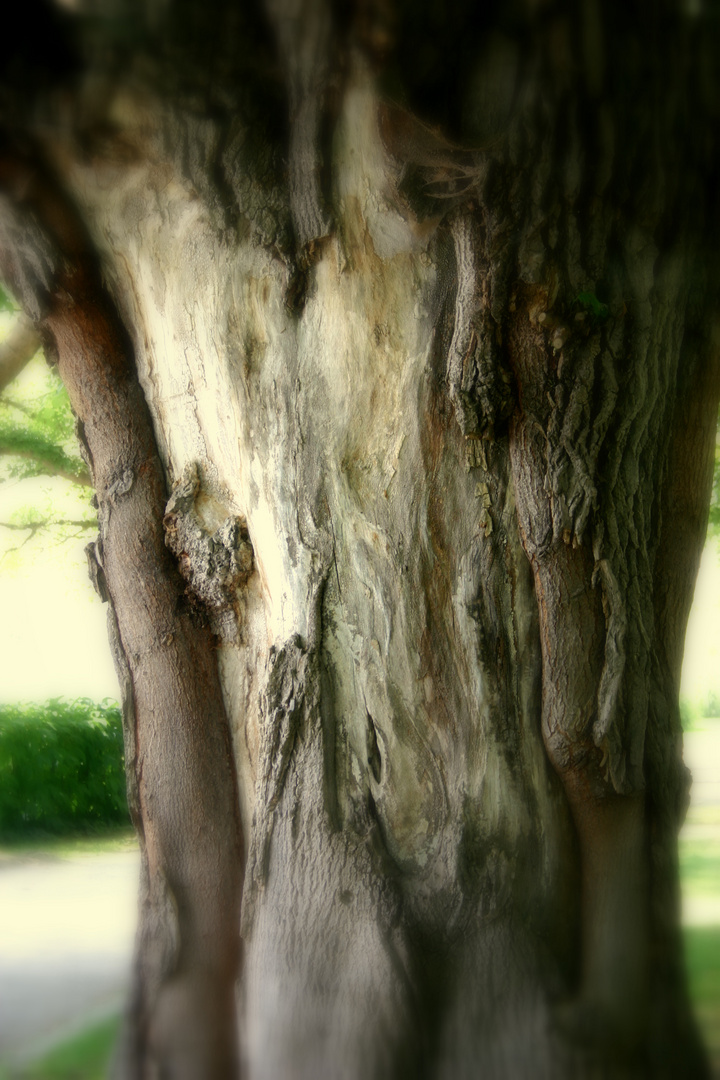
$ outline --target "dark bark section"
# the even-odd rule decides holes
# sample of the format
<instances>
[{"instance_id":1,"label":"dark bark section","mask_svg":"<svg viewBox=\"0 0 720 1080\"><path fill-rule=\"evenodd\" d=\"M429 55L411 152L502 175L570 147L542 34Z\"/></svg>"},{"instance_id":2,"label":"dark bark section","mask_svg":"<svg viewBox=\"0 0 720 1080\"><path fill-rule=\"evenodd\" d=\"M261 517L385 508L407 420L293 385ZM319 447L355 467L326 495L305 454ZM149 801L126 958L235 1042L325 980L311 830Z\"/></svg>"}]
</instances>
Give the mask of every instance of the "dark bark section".
<instances>
[{"instance_id":1,"label":"dark bark section","mask_svg":"<svg viewBox=\"0 0 720 1080\"><path fill-rule=\"evenodd\" d=\"M230 1078L237 1069L234 990L239 961L239 911L242 888L242 846L233 763L212 634L188 609L182 580L166 546L162 523L166 500L165 482L148 411L135 371L128 339L104 289L82 228L71 206L37 167L5 156L1 168L3 187L51 238L50 248L60 254L44 289L36 294L41 330L54 354L84 434L98 500L100 536L94 555L112 605L115 652L125 693L130 801L142 843L143 867L134 993L118 1073L127 1077Z\"/></svg>"},{"instance_id":2,"label":"dark bark section","mask_svg":"<svg viewBox=\"0 0 720 1080\"><path fill-rule=\"evenodd\" d=\"M668 922L677 923L677 904L658 883L658 856L649 854L650 835L663 855L668 881L677 879L672 857L680 816L681 775L676 717L679 662L707 496L717 394L710 358L685 342L709 334L718 292L707 284L718 220L711 201L713 167L697 120L709 101L709 83L690 71L691 56L705 57L692 23L669 4L650 13L641 4L630 13L588 4L572 13L551 6L542 19L516 9L492 49L514 88L509 96L491 62L484 91L505 105L489 146L475 154L476 200L455 213L452 227L458 283L447 365L448 390L463 434L491 436L510 411L509 444L521 539L534 572L543 658L543 733L549 757L563 782L578 834L583 875L583 972L578 1000L562 1023L589 1047L595 1031L608 1044L599 1052L615 1067L641 1068L644 1054L661 1075L672 1075L657 1048L681 1040L686 1069L704 1070L684 1020L663 1040L657 1018L668 1010L660 995L650 1002ZM676 397L688 380L708 391L708 404L693 426L692 496L681 491ZM672 547L663 514L678 525L675 498L689 513L677 540L678 565L658 556L659 536ZM657 786L660 775L667 821L660 843L654 795L647 820L645 785ZM445 197L457 202L460 153L448 146ZM433 173L416 146L409 158L428 188ZM676 936L674 965L679 1015L685 1017ZM653 45L640 57L641 22L647 15ZM683 148L680 166L667 147L670 130ZM669 907L663 916L650 894L664 895ZM508 408L510 368L518 404ZM405 149L396 138L388 144L400 160ZM669 591L677 605L677 618L665 602Z\"/></svg>"},{"instance_id":3,"label":"dark bark section","mask_svg":"<svg viewBox=\"0 0 720 1080\"><path fill-rule=\"evenodd\" d=\"M265 0L265 5L274 27L287 85L289 112L289 167L288 188L296 242L302 259L312 255L311 246L329 234L331 226L322 189L322 160L320 140L331 66L331 45L333 41L332 8L328 0Z\"/></svg>"}]
</instances>

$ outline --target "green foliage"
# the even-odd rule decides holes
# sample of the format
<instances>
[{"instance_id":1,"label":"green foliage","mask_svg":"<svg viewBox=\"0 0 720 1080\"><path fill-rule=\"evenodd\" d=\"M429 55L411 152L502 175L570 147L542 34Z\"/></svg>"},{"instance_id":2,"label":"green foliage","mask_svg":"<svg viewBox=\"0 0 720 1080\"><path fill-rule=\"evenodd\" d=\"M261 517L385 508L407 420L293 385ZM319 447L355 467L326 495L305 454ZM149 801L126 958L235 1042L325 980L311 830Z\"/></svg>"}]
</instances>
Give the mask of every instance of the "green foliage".
<instances>
[{"instance_id":1,"label":"green foliage","mask_svg":"<svg viewBox=\"0 0 720 1080\"><path fill-rule=\"evenodd\" d=\"M683 730L689 731L701 725L702 720L720 717L720 692L715 689L710 689L703 698L691 699L683 695L680 700L680 713Z\"/></svg>"},{"instance_id":2,"label":"green foliage","mask_svg":"<svg viewBox=\"0 0 720 1080\"><path fill-rule=\"evenodd\" d=\"M708 691L700 704L700 715L704 718L715 718L720 717L720 692L714 689Z\"/></svg>"},{"instance_id":3,"label":"green foliage","mask_svg":"<svg viewBox=\"0 0 720 1080\"><path fill-rule=\"evenodd\" d=\"M720 1066L720 927L715 925L684 928L685 950L690 994L705 1042L714 1066L713 1075L717 1075L717 1070Z\"/></svg>"},{"instance_id":4,"label":"green foliage","mask_svg":"<svg viewBox=\"0 0 720 1080\"><path fill-rule=\"evenodd\" d=\"M700 716L700 710L697 702L683 695L680 699L680 716L682 727L684 731L691 731L696 727Z\"/></svg>"},{"instance_id":5,"label":"green foliage","mask_svg":"<svg viewBox=\"0 0 720 1080\"><path fill-rule=\"evenodd\" d=\"M128 816L123 759L123 737L120 711L116 704L108 700L98 704L86 698L70 702L61 699L54 699L43 705L35 704L0 706L0 837L10 838L40 830L52 833L65 833L114 824L128 824Z\"/></svg>"},{"instance_id":6,"label":"green foliage","mask_svg":"<svg viewBox=\"0 0 720 1080\"><path fill-rule=\"evenodd\" d=\"M0 454L11 456L4 468L5 476L21 478L47 474L54 475L58 473L78 480L87 474L86 466L79 454L74 432L74 420L67 393L57 373L44 366L35 366L30 380L16 380L0 398Z\"/></svg>"},{"instance_id":7,"label":"green foliage","mask_svg":"<svg viewBox=\"0 0 720 1080\"><path fill-rule=\"evenodd\" d=\"M9 295L4 287L0 284L0 312L8 312L13 313L17 311L17 307Z\"/></svg>"},{"instance_id":8,"label":"green foliage","mask_svg":"<svg viewBox=\"0 0 720 1080\"><path fill-rule=\"evenodd\" d=\"M594 324L600 324L606 322L609 316L609 310L608 306L600 301L594 293L589 292L580 292L575 299L575 306L580 310L590 315L591 319Z\"/></svg>"},{"instance_id":9,"label":"green foliage","mask_svg":"<svg viewBox=\"0 0 720 1080\"><path fill-rule=\"evenodd\" d=\"M0 486L3 502L0 511L0 542L3 570L12 565L14 554L35 537L52 530L53 541L60 543L96 528L96 514L90 503L92 495L87 468L80 455L74 429L74 419L66 391L57 373L46 365L41 352L37 354L0 397ZM37 485L9 484L2 488L3 481L45 477L49 480L40 492Z\"/></svg>"},{"instance_id":10,"label":"green foliage","mask_svg":"<svg viewBox=\"0 0 720 1080\"><path fill-rule=\"evenodd\" d=\"M67 859L80 855L84 856L114 854L138 851L138 839L134 828L126 821L119 824L95 827L88 832L55 835L43 832L29 834L25 833L0 841L0 859L5 855L30 855L34 853L52 856L59 859Z\"/></svg>"},{"instance_id":11,"label":"green foliage","mask_svg":"<svg viewBox=\"0 0 720 1080\"><path fill-rule=\"evenodd\" d=\"M679 847L680 870L683 889L688 897L720 897L720 828L710 826L703 831L681 836Z\"/></svg>"},{"instance_id":12,"label":"green foliage","mask_svg":"<svg viewBox=\"0 0 720 1080\"><path fill-rule=\"evenodd\" d=\"M720 536L720 420L716 440L713 481L709 514L708 531L709 536Z\"/></svg>"},{"instance_id":13,"label":"green foliage","mask_svg":"<svg viewBox=\"0 0 720 1080\"><path fill-rule=\"evenodd\" d=\"M13 1069L12 1080L103 1080L108 1074L113 1049L118 1037L121 1017L113 1016L93 1026L61 1044L37 1061L20 1069ZM0 1080L4 1080L9 1075L0 1071Z\"/></svg>"},{"instance_id":14,"label":"green foliage","mask_svg":"<svg viewBox=\"0 0 720 1080\"><path fill-rule=\"evenodd\" d=\"M15 478L23 478L47 474L74 477L79 481L87 471L85 465L79 457L73 457L66 453L60 445L45 436L33 417L30 423L17 424L7 417L8 410L3 408L4 403L0 402L0 453L11 455L16 459L8 463L7 476Z\"/></svg>"}]
</instances>

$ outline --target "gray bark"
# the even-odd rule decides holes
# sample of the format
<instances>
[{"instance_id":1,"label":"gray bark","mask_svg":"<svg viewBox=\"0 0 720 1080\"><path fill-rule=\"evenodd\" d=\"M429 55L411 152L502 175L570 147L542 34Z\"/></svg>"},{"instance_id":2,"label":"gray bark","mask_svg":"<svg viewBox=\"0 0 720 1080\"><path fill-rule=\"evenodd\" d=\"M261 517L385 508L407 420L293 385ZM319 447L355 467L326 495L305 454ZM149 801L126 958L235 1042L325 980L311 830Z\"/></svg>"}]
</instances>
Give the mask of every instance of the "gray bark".
<instances>
[{"instance_id":1,"label":"gray bark","mask_svg":"<svg viewBox=\"0 0 720 1080\"><path fill-rule=\"evenodd\" d=\"M38 124L31 165L11 139L0 172L11 219L3 266L53 341L90 449L101 508L102 544L95 553L113 605L112 634L125 686L132 802L146 849L136 995L118 1075L228 1076L234 1066L229 1000L236 985L239 1056L249 1078L665 1077L707 1075L683 985L675 843L686 797L677 699L682 640L706 521L719 387L711 247L718 233L708 193L714 163L704 134L714 114L695 23L668 4L663 27L651 12L590 4L546 15L525 4L472 33L460 19L422 25L400 3L340 12L320 0L271 2L265 15L228 6L210 31L193 4L174 25L157 11L114 44L117 67L73 88L84 109L66 123ZM684 132L682 173L664 136ZM86 32L114 37L98 20ZM401 107L381 80L405 94Z\"/></svg>"}]
</instances>

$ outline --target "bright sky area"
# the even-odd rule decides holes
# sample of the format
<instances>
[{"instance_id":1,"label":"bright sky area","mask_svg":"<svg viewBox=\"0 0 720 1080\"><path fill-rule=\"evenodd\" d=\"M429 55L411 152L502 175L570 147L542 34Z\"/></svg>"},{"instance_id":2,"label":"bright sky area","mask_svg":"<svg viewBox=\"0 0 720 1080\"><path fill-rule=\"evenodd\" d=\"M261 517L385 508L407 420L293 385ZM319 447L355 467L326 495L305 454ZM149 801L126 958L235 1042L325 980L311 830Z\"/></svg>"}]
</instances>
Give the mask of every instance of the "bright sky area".
<instances>
[{"instance_id":1,"label":"bright sky area","mask_svg":"<svg viewBox=\"0 0 720 1080\"><path fill-rule=\"evenodd\" d=\"M84 547L94 536L87 535L58 545L50 537L38 539L0 562L0 702L41 701L58 696L73 698L85 696L98 700L108 696L118 699L118 686L109 650L106 628L106 609L92 590L88 577ZM7 520L18 505L27 503L30 484L37 503L41 504L57 483L44 477L19 483L8 481L0 487L0 521ZM15 534L10 542L18 544L24 534ZM6 548L9 540L6 533L0 540Z\"/></svg>"},{"instance_id":2,"label":"bright sky area","mask_svg":"<svg viewBox=\"0 0 720 1080\"><path fill-rule=\"evenodd\" d=\"M0 673L0 701L45 700L54 696L118 697L118 689L107 643L105 608L93 592L87 578L87 564L83 549L89 537L59 545L36 540L26 554L22 551L0 564ZM703 555L687 637L682 692L692 700L702 700L711 689L720 693L720 548L716 541L708 544ZM54 482L43 478L18 484L10 481L0 487L0 520L6 520L18 500L27 501L29 483L37 486L37 501L42 501Z\"/></svg>"}]
</instances>

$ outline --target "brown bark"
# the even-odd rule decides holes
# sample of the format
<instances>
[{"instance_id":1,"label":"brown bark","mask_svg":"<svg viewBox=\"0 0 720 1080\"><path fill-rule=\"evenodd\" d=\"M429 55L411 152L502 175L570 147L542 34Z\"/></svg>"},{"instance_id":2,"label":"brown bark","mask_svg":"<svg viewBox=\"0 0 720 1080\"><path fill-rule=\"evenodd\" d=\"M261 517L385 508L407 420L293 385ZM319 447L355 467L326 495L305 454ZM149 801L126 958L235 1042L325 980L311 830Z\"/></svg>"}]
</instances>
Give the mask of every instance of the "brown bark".
<instances>
[{"instance_id":1,"label":"brown bark","mask_svg":"<svg viewBox=\"0 0 720 1080\"><path fill-rule=\"evenodd\" d=\"M238 920L242 888L242 845L233 762L212 634L199 615L188 608L183 581L165 545L162 523L166 499L165 481L145 401L135 373L129 341L104 290L81 225L70 203L44 178L39 165L5 157L0 168L5 191L22 192L17 204L32 212L63 259L42 299L41 330L57 362L83 432L98 500L100 536L93 555L111 607L121 655L129 675L128 774L143 858L135 992L125 1038L123 1075L226 1079L237 1071L237 1052L234 990L239 964Z\"/></svg>"}]
</instances>

